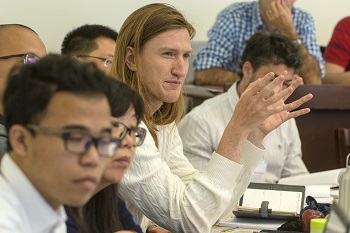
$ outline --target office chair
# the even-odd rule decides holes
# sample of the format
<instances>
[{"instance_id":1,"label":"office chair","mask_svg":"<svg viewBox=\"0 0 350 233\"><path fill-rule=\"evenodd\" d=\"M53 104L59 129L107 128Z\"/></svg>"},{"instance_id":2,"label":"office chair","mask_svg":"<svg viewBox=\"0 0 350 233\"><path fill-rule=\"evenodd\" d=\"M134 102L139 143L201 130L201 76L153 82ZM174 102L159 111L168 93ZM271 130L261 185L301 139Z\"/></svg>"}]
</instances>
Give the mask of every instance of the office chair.
<instances>
[{"instance_id":1,"label":"office chair","mask_svg":"<svg viewBox=\"0 0 350 233\"><path fill-rule=\"evenodd\" d=\"M346 167L346 158L347 156L350 152L350 128L337 128L335 131L335 135L336 151L337 155L336 153L339 168L343 168Z\"/></svg>"}]
</instances>

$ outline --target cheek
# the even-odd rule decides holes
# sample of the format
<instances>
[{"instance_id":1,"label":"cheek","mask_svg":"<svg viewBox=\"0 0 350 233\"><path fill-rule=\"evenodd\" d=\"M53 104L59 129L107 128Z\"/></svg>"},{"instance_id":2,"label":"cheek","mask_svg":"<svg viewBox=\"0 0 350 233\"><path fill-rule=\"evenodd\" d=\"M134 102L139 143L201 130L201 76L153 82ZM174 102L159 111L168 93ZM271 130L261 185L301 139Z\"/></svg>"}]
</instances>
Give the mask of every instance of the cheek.
<instances>
[{"instance_id":1,"label":"cheek","mask_svg":"<svg viewBox=\"0 0 350 233\"><path fill-rule=\"evenodd\" d=\"M104 180L111 183L116 183L120 182L123 176L127 169L118 167L119 168L115 167L114 168L111 164L105 171L103 175Z\"/></svg>"}]
</instances>

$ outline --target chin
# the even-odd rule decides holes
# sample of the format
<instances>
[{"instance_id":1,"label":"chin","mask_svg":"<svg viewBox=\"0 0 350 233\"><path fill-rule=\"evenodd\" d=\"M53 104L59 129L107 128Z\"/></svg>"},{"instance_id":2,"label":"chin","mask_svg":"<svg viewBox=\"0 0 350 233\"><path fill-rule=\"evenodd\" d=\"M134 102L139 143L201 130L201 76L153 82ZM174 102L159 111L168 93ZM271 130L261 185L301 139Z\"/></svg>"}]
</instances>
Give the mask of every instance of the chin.
<instances>
[{"instance_id":1,"label":"chin","mask_svg":"<svg viewBox=\"0 0 350 233\"><path fill-rule=\"evenodd\" d=\"M108 175L108 177L104 177L105 180L110 183L119 183L122 179L125 173L125 171L121 171L117 173L115 171L113 175L111 174Z\"/></svg>"}]
</instances>

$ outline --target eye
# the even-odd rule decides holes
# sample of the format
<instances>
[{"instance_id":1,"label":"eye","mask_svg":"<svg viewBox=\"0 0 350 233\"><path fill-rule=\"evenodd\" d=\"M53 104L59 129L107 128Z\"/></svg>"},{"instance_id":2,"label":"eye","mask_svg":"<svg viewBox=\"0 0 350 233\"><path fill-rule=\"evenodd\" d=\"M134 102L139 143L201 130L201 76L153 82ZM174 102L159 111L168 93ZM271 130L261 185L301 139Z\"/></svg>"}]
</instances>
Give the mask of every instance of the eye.
<instances>
[{"instance_id":1,"label":"eye","mask_svg":"<svg viewBox=\"0 0 350 233\"><path fill-rule=\"evenodd\" d=\"M167 56L174 56L173 52L164 52L163 54Z\"/></svg>"},{"instance_id":2,"label":"eye","mask_svg":"<svg viewBox=\"0 0 350 233\"><path fill-rule=\"evenodd\" d=\"M189 59L191 55L192 54L186 53L183 55L184 58Z\"/></svg>"}]
</instances>

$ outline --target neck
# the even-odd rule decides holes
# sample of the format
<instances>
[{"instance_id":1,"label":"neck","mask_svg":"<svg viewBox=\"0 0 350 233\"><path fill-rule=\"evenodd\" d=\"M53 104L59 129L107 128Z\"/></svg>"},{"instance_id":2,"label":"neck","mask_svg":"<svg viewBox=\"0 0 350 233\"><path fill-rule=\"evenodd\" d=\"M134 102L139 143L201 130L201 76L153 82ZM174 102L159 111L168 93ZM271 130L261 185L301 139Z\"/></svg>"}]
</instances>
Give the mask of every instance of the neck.
<instances>
[{"instance_id":1,"label":"neck","mask_svg":"<svg viewBox=\"0 0 350 233\"><path fill-rule=\"evenodd\" d=\"M94 195L103 189L107 187L107 186L111 184L112 183L107 182L103 180L102 179L99 185L96 189L93 194Z\"/></svg>"},{"instance_id":2,"label":"neck","mask_svg":"<svg viewBox=\"0 0 350 233\"><path fill-rule=\"evenodd\" d=\"M237 85L236 87L238 96L240 97L244 91L247 87L249 85L246 85L242 80L238 80L240 81L237 81Z\"/></svg>"}]
</instances>

